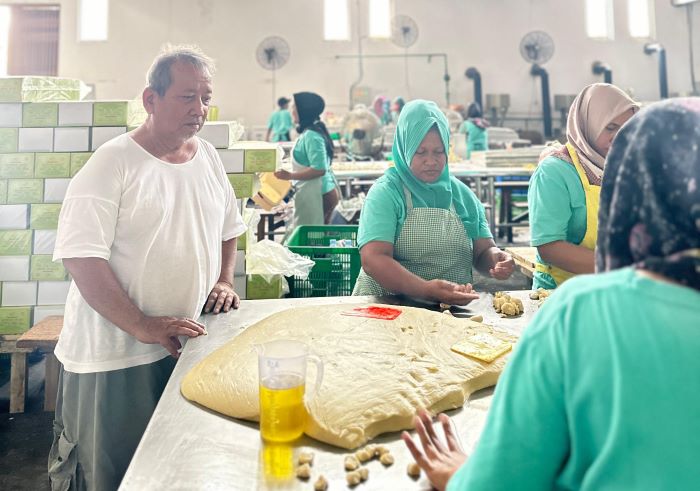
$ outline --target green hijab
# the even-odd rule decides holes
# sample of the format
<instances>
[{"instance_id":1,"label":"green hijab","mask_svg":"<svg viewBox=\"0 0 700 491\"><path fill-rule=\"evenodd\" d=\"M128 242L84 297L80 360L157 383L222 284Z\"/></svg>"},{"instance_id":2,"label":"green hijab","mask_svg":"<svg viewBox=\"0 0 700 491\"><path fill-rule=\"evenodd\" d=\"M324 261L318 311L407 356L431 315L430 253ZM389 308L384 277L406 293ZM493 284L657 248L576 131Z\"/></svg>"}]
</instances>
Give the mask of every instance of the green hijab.
<instances>
[{"instance_id":1,"label":"green hijab","mask_svg":"<svg viewBox=\"0 0 700 491\"><path fill-rule=\"evenodd\" d=\"M490 237L485 219L483 207L476 197L466 185L449 174L449 169L447 164L438 180L433 183L426 183L415 177L410 168L410 162L425 136L431 128L436 127L443 143L446 153L449 151L449 141L450 133L447 118L434 102L423 100L414 100L405 105L399 116L392 151L395 165L387 170L384 177L403 196L402 189L404 185L412 194L413 206L417 208L424 207L448 209L453 205L467 232L471 238Z\"/></svg>"}]
</instances>

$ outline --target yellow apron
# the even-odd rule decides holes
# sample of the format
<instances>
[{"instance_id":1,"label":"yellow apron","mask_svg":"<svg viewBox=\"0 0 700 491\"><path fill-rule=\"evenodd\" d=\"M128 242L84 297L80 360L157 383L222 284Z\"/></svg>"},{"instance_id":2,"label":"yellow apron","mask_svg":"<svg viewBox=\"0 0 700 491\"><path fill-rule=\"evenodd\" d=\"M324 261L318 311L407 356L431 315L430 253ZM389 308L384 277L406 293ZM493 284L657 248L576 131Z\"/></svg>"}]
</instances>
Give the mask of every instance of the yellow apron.
<instances>
[{"instance_id":1,"label":"yellow apron","mask_svg":"<svg viewBox=\"0 0 700 491\"><path fill-rule=\"evenodd\" d=\"M575 150L568 142L566 146L572 159L575 168L583 185L586 205L586 231L582 240L578 245L591 250L595 249L598 231L598 213L601 187L590 184ZM535 269L537 271L551 275L558 287L565 281L575 275L575 274L553 266L544 264L538 262Z\"/></svg>"}]
</instances>

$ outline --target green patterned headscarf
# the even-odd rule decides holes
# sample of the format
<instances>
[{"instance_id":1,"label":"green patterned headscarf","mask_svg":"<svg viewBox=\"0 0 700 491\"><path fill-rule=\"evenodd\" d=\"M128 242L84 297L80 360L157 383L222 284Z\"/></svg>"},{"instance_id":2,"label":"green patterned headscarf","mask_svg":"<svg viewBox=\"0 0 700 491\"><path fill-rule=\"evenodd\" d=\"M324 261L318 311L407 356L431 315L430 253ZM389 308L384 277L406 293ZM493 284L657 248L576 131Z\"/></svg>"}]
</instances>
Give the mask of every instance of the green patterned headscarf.
<instances>
[{"instance_id":1,"label":"green patterned headscarf","mask_svg":"<svg viewBox=\"0 0 700 491\"><path fill-rule=\"evenodd\" d=\"M452 202L452 184L447 164L437 181L433 183L426 183L414 176L410 168L411 161L419 146L430 129L436 127L439 133L447 154L449 150L449 125L446 117L434 102L423 100L413 100L405 105L399 116L392 150L395 167L389 169L387 173L397 173L402 182L413 195L414 206L440 208L445 209L449 208Z\"/></svg>"}]
</instances>

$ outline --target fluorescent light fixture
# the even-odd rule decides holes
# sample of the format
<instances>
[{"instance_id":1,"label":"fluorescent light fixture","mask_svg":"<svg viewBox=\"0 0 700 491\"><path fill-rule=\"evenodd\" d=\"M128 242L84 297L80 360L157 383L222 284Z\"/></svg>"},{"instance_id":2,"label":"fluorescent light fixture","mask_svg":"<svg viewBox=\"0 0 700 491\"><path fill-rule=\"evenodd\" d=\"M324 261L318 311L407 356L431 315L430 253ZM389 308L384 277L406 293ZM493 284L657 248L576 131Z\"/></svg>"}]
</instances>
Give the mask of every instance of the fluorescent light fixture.
<instances>
[{"instance_id":1,"label":"fluorescent light fixture","mask_svg":"<svg viewBox=\"0 0 700 491\"><path fill-rule=\"evenodd\" d=\"M78 41L107 41L108 35L109 0L79 0Z\"/></svg>"},{"instance_id":2,"label":"fluorescent light fixture","mask_svg":"<svg viewBox=\"0 0 700 491\"><path fill-rule=\"evenodd\" d=\"M328 41L345 41L350 40L349 11L348 0L324 0L324 39Z\"/></svg>"},{"instance_id":3,"label":"fluorescent light fixture","mask_svg":"<svg viewBox=\"0 0 700 491\"><path fill-rule=\"evenodd\" d=\"M608 40L614 40L613 0L586 0L586 30L588 37L595 39Z\"/></svg>"},{"instance_id":4,"label":"fluorescent light fixture","mask_svg":"<svg viewBox=\"0 0 700 491\"><path fill-rule=\"evenodd\" d=\"M8 60L9 38L9 34L11 19L11 6L0 6L0 76L8 76Z\"/></svg>"},{"instance_id":5,"label":"fluorescent light fixture","mask_svg":"<svg viewBox=\"0 0 700 491\"><path fill-rule=\"evenodd\" d=\"M651 0L628 0L628 16L629 32L632 37L637 38L649 39L654 37L654 8Z\"/></svg>"},{"instance_id":6,"label":"fluorescent light fixture","mask_svg":"<svg viewBox=\"0 0 700 491\"><path fill-rule=\"evenodd\" d=\"M369 36L372 38L391 38L391 0L369 0Z\"/></svg>"}]
</instances>

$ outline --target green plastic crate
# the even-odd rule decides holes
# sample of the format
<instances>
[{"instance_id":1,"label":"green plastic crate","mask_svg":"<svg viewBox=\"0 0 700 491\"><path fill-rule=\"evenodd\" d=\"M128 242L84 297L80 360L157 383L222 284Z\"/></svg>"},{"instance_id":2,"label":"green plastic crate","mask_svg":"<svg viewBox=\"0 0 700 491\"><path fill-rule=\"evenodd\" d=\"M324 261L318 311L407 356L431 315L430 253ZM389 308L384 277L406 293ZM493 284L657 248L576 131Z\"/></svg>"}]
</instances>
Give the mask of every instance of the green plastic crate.
<instances>
[{"instance_id":1,"label":"green plastic crate","mask_svg":"<svg viewBox=\"0 0 700 491\"><path fill-rule=\"evenodd\" d=\"M290 291L289 297L297 298L312 297L345 296L351 295L361 266L359 250L356 246L350 247L329 247L330 240L350 239L356 244L358 227L354 225L326 225L322 226L304 225L297 228L290 237L286 245L293 252L310 258L316 262L307 279L302 279L296 276L288 277Z\"/></svg>"}]
</instances>

